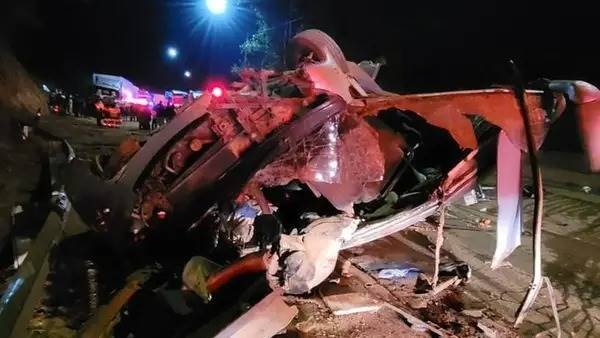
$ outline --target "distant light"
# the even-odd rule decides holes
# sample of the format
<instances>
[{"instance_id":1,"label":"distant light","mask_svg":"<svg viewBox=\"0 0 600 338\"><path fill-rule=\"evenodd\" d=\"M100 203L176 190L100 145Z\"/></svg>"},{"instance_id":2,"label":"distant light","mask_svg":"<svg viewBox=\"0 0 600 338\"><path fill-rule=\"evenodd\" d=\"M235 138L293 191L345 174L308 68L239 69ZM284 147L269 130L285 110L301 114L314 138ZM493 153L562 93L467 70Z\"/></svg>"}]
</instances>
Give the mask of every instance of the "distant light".
<instances>
[{"instance_id":1,"label":"distant light","mask_svg":"<svg viewBox=\"0 0 600 338\"><path fill-rule=\"evenodd\" d=\"M227 6L227 0L205 0L205 2L206 6L211 13L216 15L220 15L224 13L225 13Z\"/></svg>"},{"instance_id":2,"label":"distant light","mask_svg":"<svg viewBox=\"0 0 600 338\"><path fill-rule=\"evenodd\" d=\"M168 47L167 50L167 54L170 58L174 59L175 58L178 56L178 50L174 47Z\"/></svg>"},{"instance_id":3,"label":"distant light","mask_svg":"<svg viewBox=\"0 0 600 338\"><path fill-rule=\"evenodd\" d=\"M211 94L215 97L221 97L223 94L223 89L220 87L215 87L211 90Z\"/></svg>"},{"instance_id":4,"label":"distant light","mask_svg":"<svg viewBox=\"0 0 600 338\"><path fill-rule=\"evenodd\" d=\"M50 92L50 90L45 83L44 85L43 83L42 88L43 90L47 92Z\"/></svg>"},{"instance_id":5,"label":"distant light","mask_svg":"<svg viewBox=\"0 0 600 338\"><path fill-rule=\"evenodd\" d=\"M191 72L188 70L187 69L184 73L184 75L186 78L190 78L191 76Z\"/></svg>"}]
</instances>

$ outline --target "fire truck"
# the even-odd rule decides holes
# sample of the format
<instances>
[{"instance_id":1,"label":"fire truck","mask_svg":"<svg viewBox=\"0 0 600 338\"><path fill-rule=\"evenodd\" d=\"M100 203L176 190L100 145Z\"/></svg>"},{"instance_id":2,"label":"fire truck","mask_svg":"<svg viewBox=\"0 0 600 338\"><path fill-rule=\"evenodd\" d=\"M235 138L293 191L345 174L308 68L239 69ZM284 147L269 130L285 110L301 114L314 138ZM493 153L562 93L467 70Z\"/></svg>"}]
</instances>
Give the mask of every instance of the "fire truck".
<instances>
[{"instance_id":1,"label":"fire truck","mask_svg":"<svg viewBox=\"0 0 600 338\"><path fill-rule=\"evenodd\" d=\"M119 127L122 123L123 115L131 116L140 122L140 128L148 128L149 122L153 117L153 95L147 91L139 88L124 77L106 74L100 74L94 73L93 78L94 92L92 99L91 106L98 125L108 127Z\"/></svg>"}]
</instances>

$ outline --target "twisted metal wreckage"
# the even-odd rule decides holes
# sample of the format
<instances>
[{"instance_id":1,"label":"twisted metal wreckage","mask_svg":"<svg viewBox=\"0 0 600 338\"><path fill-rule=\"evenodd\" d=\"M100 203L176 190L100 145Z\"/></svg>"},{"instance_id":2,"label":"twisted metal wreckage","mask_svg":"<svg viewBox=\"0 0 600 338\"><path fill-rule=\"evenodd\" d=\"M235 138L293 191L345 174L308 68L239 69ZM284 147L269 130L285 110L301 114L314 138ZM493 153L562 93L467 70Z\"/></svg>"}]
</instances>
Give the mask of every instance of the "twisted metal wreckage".
<instances>
[{"instance_id":1,"label":"twisted metal wreckage","mask_svg":"<svg viewBox=\"0 0 600 338\"><path fill-rule=\"evenodd\" d=\"M289 55L290 71L242 70L240 82L233 82L221 97L206 94L182 109L173 120L142 143L127 139L109 159L97 165L97 175L92 174L84 162L74 159L65 169L66 192L75 210L95 234L106 240L113 256L130 257L130 267L151 261L169 262L183 272L182 283L207 302L227 284L245 274L265 272L271 287L294 295L309 292L333 271L339 251L367 243L407 228L433 214L473 187L479 172L493 165L497 152L499 205L496 249L491 268L497 268L521 242L521 158L525 152L539 149L551 124L564 112L568 100L575 105L591 169L600 172L600 90L582 81L540 81L527 91L500 88L427 94L400 95L383 90L374 80L380 66L369 62L348 62L334 40L319 30L307 30L294 37ZM138 261L131 259L133 250L144 253Z\"/></svg>"}]
</instances>

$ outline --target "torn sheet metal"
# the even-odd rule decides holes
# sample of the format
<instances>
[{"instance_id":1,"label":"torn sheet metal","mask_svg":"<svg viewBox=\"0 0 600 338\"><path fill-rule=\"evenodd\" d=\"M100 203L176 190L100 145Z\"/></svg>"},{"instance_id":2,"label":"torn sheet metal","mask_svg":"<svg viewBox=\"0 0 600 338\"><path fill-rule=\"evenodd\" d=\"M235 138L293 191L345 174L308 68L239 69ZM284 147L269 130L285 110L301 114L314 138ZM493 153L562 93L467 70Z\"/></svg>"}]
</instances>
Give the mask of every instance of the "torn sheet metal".
<instances>
[{"instance_id":1,"label":"torn sheet metal","mask_svg":"<svg viewBox=\"0 0 600 338\"><path fill-rule=\"evenodd\" d=\"M351 78L332 63L334 61L328 61L328 63L305 65L304 70L308 77L313 83L315 88L323 90L337 94L347 102L352 102L353 98L350 89L353 85L350 81Z\"/></svg>"},{"instance_id":2,"label":"torn sheet metal","mask_svg":"<svg viewBox=\"0 0 600 338\"><path fill-rule=\"evenodd\" d=\"M362 116L373 115L383 110L393 108L404 110L414 111L433 125L447 130L463 149L477 149L478 143L468 115L479 115L492 124L497 126L506 131L510 138L523 149L526 150L526 145L522 119L512 91L505 89L487 89L483 90L460 91L443 93L382 96L365 99L365 108L357 108ZM543 107L541 91L527 90L526 95L526 103L530 112L529 118L532 126L537 148L541 145L546 134L548 125L545 117L550 115ZM561 111L555 111L556 116L560 115Z\"/></svg>"},{"instance_id":3,"label":"torn sheet metal","mask_svg":"<svg viewBox=\"0 0 600 338\"><path fill-rule=\"evenodd\" d=\"M279 294L273 291L247 312L236 320L214 337L219 338L246 337L269 338L278 334L281 330L285 329L288 325L298 313L297 307L287 305Z\"/></svg>"},{"instance_id":4,"label":"torn sheet metal","mask_svg":"<svg viewBox=\"0 0 600 338\"><path fill-rule=\"evenodd\" d=\"M496 248L491 266L492 269L499 267L504 260L521 244L522 218L522 200L521 191L522 187L521 180L522 154L520 148L514 145L504 131L500 131L498 143L497 172L497 190L498 210Z\"/></svg>"},{"instance_id":5,"label":"torn sheet metal","mask_svg":"<svg viewBox=\"0 0 600 338\"><path fill-rule=\"evenodd\" d=\"M414 208L397 213L384 219L368 223L355 232L349 241L344 242L343 249L346 249L354 247L382 238L407 228L413 225L419 221L423 221L427 217L433 215L439 207L439 201L436 199L432 199Z\"/></svg>"},{"instance_id":6,"label":"torn sheet metal","mask_svg":"<svg viewBox=\"0 0 600 338\"><path fill-rule=\"evenodd\" d=\"M267 278L272 289L280 289L289 294L300 294L308 292L327 278L334 270L338 256L344 242L350 239L360 220L344 216L335 216L316 220L304 229L302 235L281 235L278 252L275 253L269 263Z\"/></svg>"},{"instance_id":7,"label":"torn sheet metal","mask_svg":"<svg viewBox=\"0 0 600 338\"><path fill-rule=\"evenodd\" d=\"M600 135L600 100L582 104L578 108L578 116L580 129L582 134L583 144L586 151L590 168L593 173L600 173L600 137L597 136Z\"/></svg>"},{"instance_id":8,"label":"torn sheet metal","mask_svg":"<svg viewBox=\"0 0 600 338\"><path fill-rule=\"evenodd\" d=\"M600 138L596 136L600 134L600 90L591 84L582 81L560 80L550 82L549 87L557 92L561 92L577 105L577 114L580 131L582 136L583 146L587 154L589 165L592 172L600 172Z\"/></svg>"}]
</instances>

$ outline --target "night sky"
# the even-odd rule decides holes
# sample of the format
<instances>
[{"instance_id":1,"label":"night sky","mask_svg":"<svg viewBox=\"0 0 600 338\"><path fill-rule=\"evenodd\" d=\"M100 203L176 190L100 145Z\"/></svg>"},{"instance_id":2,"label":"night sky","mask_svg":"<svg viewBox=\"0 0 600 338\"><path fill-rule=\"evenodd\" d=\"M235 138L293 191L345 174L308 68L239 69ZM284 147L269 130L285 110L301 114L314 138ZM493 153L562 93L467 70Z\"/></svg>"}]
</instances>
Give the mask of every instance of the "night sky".
<instances>
[{"instance_id":1,"label":"night sky","mask_svg":"<svg viewBox=\"0 0 600 338\"><path fill-rule=\"evenodd\" d=\"M12 17L3 26L4 34L18 57L36 77L45 82L72 90L84 91L93 71L125 76L137 84L159 90L174 88L201 88L208 77L228 76L231 65L240 58L238 46L255 27L250 5L259 7L273 27L276 42L280 42L285 20L299 18L296 28L319 28L333 36L350 60L373 59L383 55L389 63L381 71L379 80L385 89L407 92L477 88L507 82L506 61L513 58L529 81L539 77L558 78L576 78L600 84L600 58L596 51L598 14L582 1L568 1L559 5L546 1L406 1L278 0L244 1L226 17L218 20L208 19L203 1L127 0L13 0L6 12ZM168 60L164 52L168 45L178 46L180 53L178 60ZM187 68L193 72L193 79L185 79L182 74Z\"/></svg>"}]
</instances>

